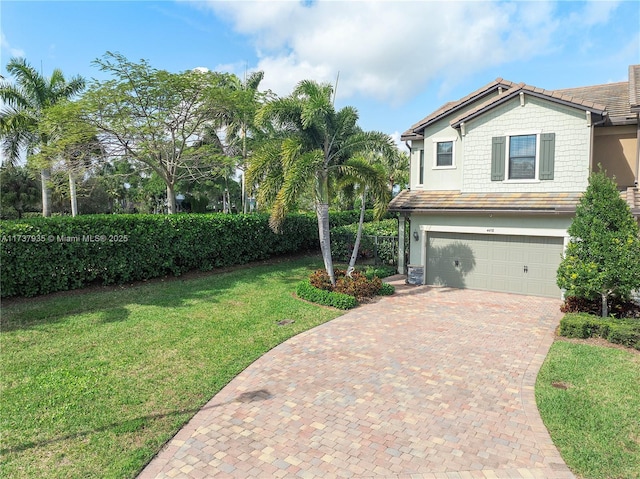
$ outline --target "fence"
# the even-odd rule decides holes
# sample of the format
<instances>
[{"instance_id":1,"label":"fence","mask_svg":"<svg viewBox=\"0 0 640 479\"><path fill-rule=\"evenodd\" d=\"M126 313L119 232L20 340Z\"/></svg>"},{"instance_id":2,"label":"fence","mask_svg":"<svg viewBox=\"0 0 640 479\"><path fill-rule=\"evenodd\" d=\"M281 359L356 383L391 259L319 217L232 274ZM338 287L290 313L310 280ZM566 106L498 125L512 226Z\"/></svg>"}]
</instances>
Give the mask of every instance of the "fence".
<instances>
[{"instance_id":1,"label":"fence","mask_svg":"<svg viewBox=\"0 0 640 479\"><path fill-rule=\"evenodd\" d=\"M358 253L358 263L363 264L388 265L396 266L398 261L398 236L391 236L362 235ZM331 247L333 259L342 262L349 262L352 253L355 241L355 235L349 234L331 234Z\"/></svg>"}]
</instances>

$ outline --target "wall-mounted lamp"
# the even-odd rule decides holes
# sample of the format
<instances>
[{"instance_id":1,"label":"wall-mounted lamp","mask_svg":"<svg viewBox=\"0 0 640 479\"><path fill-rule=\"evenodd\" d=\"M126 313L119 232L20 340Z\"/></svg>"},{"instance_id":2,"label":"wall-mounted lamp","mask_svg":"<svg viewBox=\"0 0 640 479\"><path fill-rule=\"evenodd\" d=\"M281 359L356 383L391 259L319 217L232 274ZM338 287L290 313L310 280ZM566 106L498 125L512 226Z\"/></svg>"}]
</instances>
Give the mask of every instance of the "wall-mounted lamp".
<instances>
[{"instance_id":1,"label":"wall-mounted lamp","mask_svg":"<svg viewBox=\"0 0 640 479\"><path fill-rule=\"evenodd\" d=\"M414 240L418 241L419 239L419 235L417 231L414 231L413 234Z\"/></svg>"}]
</instances>

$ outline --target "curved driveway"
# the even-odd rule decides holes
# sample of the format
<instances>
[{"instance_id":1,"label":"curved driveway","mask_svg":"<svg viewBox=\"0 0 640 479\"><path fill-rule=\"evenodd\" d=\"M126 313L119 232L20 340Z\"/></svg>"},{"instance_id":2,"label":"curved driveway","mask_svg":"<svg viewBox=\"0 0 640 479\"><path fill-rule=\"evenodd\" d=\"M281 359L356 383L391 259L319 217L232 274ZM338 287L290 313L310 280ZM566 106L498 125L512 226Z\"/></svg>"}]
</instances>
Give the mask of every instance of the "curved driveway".
<instances>
[{"instance_id":1,"label":"curved driveway","mask_svg":"<svg viewBox=\"0 0 640 479\"><path fill-rule=\"evenodd\" d=\"M395 295L361 307L323 325L292 338L260 358L219 392L167 445L138 477L143 478L219 478L290 477L295 478L370 477L444 479L485 478L573 478L553 445L537 411L534 395L535 377L552 342L554 330L560 320L559 300L477 291L404 286Z\"/></svg>"}]
</instances>

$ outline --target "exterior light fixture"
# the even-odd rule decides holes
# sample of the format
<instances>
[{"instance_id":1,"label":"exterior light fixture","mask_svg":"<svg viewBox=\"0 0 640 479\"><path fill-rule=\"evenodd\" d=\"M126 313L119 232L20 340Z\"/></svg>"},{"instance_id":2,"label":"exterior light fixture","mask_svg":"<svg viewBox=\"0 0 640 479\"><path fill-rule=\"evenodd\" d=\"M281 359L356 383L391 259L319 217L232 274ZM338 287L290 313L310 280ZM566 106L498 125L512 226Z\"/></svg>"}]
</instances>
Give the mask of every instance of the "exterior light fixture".
<instances>
[{"instance_id":1,"label":"exterior light fixture","mask_svg":"<svg viewBox=\"0 0 640 479\"><path fill-rule=\"evenodd\" d=\"M417 231L414 231L413 234L414 240L418 241L419 239L419 235Z\"/></svg>"}]
</instances>

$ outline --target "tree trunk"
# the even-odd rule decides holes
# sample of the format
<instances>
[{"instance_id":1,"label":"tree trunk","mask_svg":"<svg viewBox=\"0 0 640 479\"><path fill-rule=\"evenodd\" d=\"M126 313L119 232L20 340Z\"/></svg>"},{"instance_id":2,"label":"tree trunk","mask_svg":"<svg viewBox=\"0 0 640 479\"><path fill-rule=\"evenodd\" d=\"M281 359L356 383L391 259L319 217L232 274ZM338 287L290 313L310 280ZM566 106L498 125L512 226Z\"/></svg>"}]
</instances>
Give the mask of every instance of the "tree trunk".
<instances>
[{"instance_id":1,"label":"tree trunk","mask_svg":"<svg viewBox=\"0 0 640 479\"><path fill-rule=\"evenodd\" d=\"M168 213L171 214L175 214L176 212L176 201L174 189L173 185L167 185L167 197Z\"/></svg>"},{"instance_id":2,"label":"tree trunk","mask_svg":"<svg viewBox=\"0 0 640 479\"><path fill-rule=\"evenodd\" d=\"M316 208L319 234L321 250L326 271L333 286L335 286L336 282L331 253L330 238L329 215L329 205L326 203L319 203Z\"/></svg>"},{"instance_id":3,"label":"tree trunk","mask_svg":"<svg viewBox=\"0 0 640 479\"><path fill-rule=\"evenodd\" d=\"M42 199L42 213L44 217L51 217L51 193L49 185L50 179L50 173L49 169L41 169L41 177Z\"/></svg>"},{"instance_id":4,"label":"tree trunk","mask_svg":"<svg viewBox=\"0 0 640 479\"><path fill-rule=\"evenodd\" d=\"M604 318L609 316L608 308L607 294L603 293L601 294L602 298L602 317Z\"/></svg>"},{"instance_id":5,"label":"tree trunk","mask_svg":"<svg viewBox=\"0 0 640 479\"><path fill-rule=\"evenodd\" d=\"M366 207L366 187L362 195L362 201L360 214L358 228L355 241L354 246L350 260L347 270L347 276L351 277L352 272L355 270L355 265L358 254L360 243L361 241L363 225Z\"/></svg>"},{"instance_id":6,"label":"tree trunk","mask_svg":"<svg viewBox=\"0 0 640 479\"><path fill-rule=\"evenodd\" d=\"M72 216L74 217L78 215L77 199L76 184L75 179L72 173L70 171L69 176L70 196Z\"/></svg>"}]
</instances>

